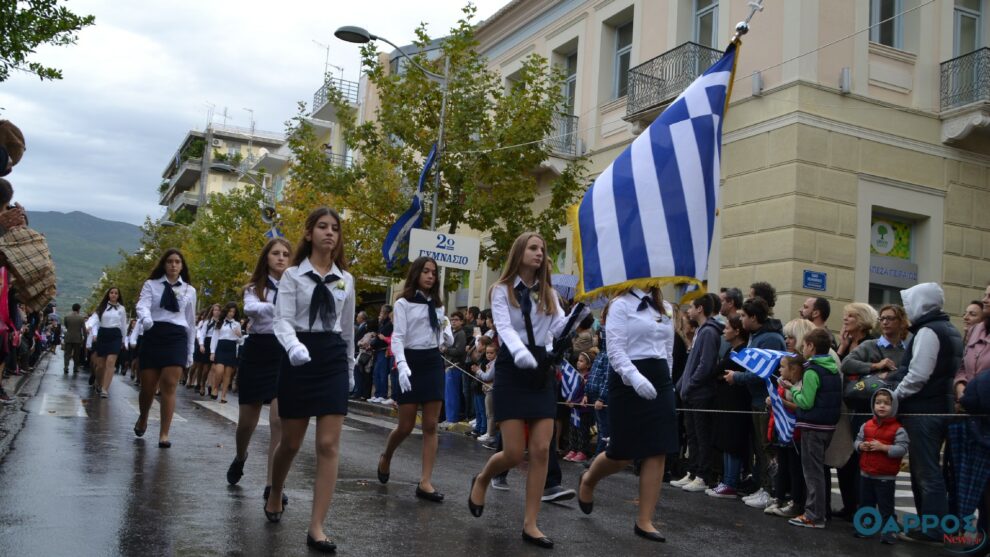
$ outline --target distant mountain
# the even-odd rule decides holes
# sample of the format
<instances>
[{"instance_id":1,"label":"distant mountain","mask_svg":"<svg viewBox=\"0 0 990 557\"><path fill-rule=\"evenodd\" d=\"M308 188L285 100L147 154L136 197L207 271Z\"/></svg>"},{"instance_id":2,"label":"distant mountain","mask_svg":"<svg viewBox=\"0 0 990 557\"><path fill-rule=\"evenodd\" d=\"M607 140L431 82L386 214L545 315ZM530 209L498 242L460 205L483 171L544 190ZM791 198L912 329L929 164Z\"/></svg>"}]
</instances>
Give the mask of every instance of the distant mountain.
<instances>
[{"instance_id":1,"label":"distant mountain","mask_svg":"<svg viewBox=\"0 0 990 557\"><path fill-rule=\"evenodd\" d=\"M84 303L101 274L104 267L114 264L120 260L120 249L130 253L138 248L141 236L140 227L127 223L101 219L79 211L67 213L28 211L29 225L46 236L56 267L58 294L56 300L60 313L64 314L73 303Z\"/></svg>"}]
</instances>

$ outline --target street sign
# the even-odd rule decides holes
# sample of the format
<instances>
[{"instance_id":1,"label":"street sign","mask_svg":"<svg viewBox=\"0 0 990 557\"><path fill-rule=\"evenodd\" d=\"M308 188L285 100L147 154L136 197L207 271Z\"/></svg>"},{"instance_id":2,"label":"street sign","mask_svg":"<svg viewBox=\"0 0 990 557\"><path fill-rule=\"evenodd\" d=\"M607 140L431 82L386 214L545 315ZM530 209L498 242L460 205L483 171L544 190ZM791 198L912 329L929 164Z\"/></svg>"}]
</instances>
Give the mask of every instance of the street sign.
<instances>
[{"instance_id":1,"label":"street sign","mask_svg":"<svg viewBox=\"0 0 990 557\"><path fill-rule=\"evenodd\" d=\"M809 270L803 270L803 288L808 290L825 291L827 290L827 273Z\"/></svg>"},{"instance_id":2,"label":"street sign","mask_svg":"<svg viewBox=\"0 0 990 557\"><path fill-rule=\"evenodd\" d=\"M449 234L437 231L431 231L420 229L411 229L410 234L408 259L412 261L423 256L431 257L436 260L439 266L472 271L478 269L480 250L480 242L478 238L470 236Z\"/></svg>"}]
</instances>

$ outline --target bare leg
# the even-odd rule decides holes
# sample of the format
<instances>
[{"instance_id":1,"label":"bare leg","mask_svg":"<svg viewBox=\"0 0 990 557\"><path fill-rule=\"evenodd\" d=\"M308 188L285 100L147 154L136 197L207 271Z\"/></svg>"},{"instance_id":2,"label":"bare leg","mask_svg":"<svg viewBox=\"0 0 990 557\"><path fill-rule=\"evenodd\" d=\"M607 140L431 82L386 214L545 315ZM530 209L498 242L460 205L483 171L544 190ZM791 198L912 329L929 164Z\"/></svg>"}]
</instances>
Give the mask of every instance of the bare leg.
<instances>
[{"instance_id":1,"label":"bare leg","mask_svg":"<svg viewBox=\"0 0 990 557\"><path fill-rule=\"evenodd\" d=\"M607 457L606 453L603 452L596 456L589 469L584 475L579 490L578 497L580 501L589 502L593 502L593 492L599 481L622 470L629 464L630 460L614 460Z\"/></svg>"},{"instance_id":2,"label":"bare leg","mask_svg":"<svg viewBox=\"0 0 990 557\"><path fill-rule=\"evenodd\" d=\"M262 403L254 404L238 404L239 409L236 433L236 458L242 461L246 459L248 452L249 443L258 423L262 409Z\"/></svg>"},{"instance_id":3,"label":"bare leg","mask_svg":"<svg viewBox=\"0 0 990 557\"><path fill-rule=\"evenodd\" d=\"M223 366L222 379L222 383L220 391L220 401L226 401L226 395L234 372L234 368L230 366Z\"/></svg>"},{"instance_id":4,"label":"bare leg","mask_svg":"<svg viewBox=\"0 0 990 557\"><path fill-rule=\"evenodd\" d=\"M182 370L181 366L171 366L163 368L159 382L160 396L161 422L159 442L169 441L169 432L176 402L175 397L176 386Z\"/></svg>"},{"instance_id":5,"label":"bare leg","mask_svg":"<svg viewBox=\"0 0 990 557\"><path fill-rule=\"evenodd\" d=\"M309 422L307 418L299 419L282 419L282 434L274 455L272 469L272 487L265 509L270 512L282 512L281 498L284 487L284 483L294 458L298 452L304 439Z\"/></svg>"},{"instance_id":6,"label":"bare leg","mask_svg":"<svg viewBox=\"0 0 990 557\"><path fill-rule=\"evenodd\" d=\"M316 436L317 470L314 485L314 495L309 533L315 540L322 540L326 538L323 529L323 525L331 503L338 474L340 436L344 419L344 415L326 415L317 417Z\"/></svg>"},{"instance_id":7,"label":"bare leg","mask_svg":"<svg viewBox=\"0 0 990 557\"><path fill-rule=\"evenodd\" d=\"M421 489L427 492L434 492L435 489L431 482L432 473L437 456L438 440L437 426L441 407L441 401L434 401L423 404L422 423L423 442L422 451L422 470L419 485Z\"/></svg>"},{"instance_id":8,"label":"bare leg","mask_svg":"<svg viewBox=\"0 0 990 557\"><path fill-rule=\"evenodd\" d=\"M221 364L212 364L210 372L210 387L212 391L212 396L217 397L219 393L219 389L222 379L224 366Z\"/></svg>"},{"instance_id":9,"label":"bare leg","mask_svg":"<svg viewBox=\"0 0 990 557\"><path fill-rule=\"evenodd\" d=\"M401 404L398 409L398 424L394 430L390 433L386 441L386 446L378 464L379 469L387 474L390 470L390 464L395 451L402 442L409 436L415 425L418 404Z\"/></svg>"},{"instance_id":10,"label":"bare leg","mask_svg":"<svg viewBox=\"0 0 990 557\"><path fill-rule=\"evenodd\" d=\"M104 362L105 358L97 356L94 350L90 359L91 367L90 372L94 378L93 385L96 388L102 388L104 368Z\"/></svg>"},{"instance_id":11,"label":"bare leg","mask_svg":"<svg viewBox=\"0 0 990 557\"><path fill-rule=\"evenodd\" d=\"M108 355L105 359L105 363L103 368L102 387L103 391L108 391L114 375L114 371L118 355Z\"/></svg>"},{"instance_id":12,"label":"bare leg","mask_svg":"<svg viewBox=\"0 0 990 557\"><path fill-rule=\"evenodd\" d=\"M643 461L640 471L639 486L640 498L636 525L641 529L647 532L657 531L652 522L653 515L657 504L659 500L665 463L665 455L661 455L650 457Z\"/></svg>"},{"instance_id":13,"label":"bare leg","mask_svg":"<svg viewBox=\"0 0 990 557\"><path fill-rule=\"evenodd\" d=\"M147 427L148 416L160 378L162 374L162 369L145 369L140 372L141 386L139 397L139 417L135 427L140 430L145 430Z\"/></svg>"},{"instance_id":14,"label":"bare leg","mask_svg":"<svg viewBox=\"0 0 990 557\"><path fill-rule=\"evenodd\" d=\"M525 422L520 419L505 420L499 424L502 435L503 449L492 456L487 462L482 470L477 476L469 498L476 504L483 505L488 486L492 478L518 465L524 459L525 443Z\"/></svg>"},{"instance_id":15,"label":"bare leg","mask_svg":"<svg viewBox=\"0 0 990 557\"><path fill-rule=\"evenodd\" d=\"M274 456L282 434L282 422L278 415L278 408L277 399L272 399L270 406L269 418L270 426L270 440L268 452L268 461L266 481L266 485L272 485L273 466Z\"/></svg>"},{"instance_id":16,"label":"bare leg","mask_svg":"<svg viewBox=\"0 0 990 557\"><path fill-rule=\"evenodd\" d=\"M528 448L529 448L529 467L527 478L526 498L523 530L531 536L539 538L544 536L537 525L537 519L547 475L550 442L554 431L553 419L547 418L531 422Z\"/></svg>"}]
</instances>

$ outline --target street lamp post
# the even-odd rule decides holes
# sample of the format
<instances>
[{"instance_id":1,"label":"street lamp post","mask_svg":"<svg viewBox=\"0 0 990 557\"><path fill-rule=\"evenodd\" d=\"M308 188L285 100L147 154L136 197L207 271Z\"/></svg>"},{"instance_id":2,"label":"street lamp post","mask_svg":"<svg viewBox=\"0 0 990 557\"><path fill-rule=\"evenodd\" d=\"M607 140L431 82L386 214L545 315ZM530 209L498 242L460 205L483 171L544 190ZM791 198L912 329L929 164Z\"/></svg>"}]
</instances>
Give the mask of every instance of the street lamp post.
<instances>
[{"instance_id":1,"label":"street lamp post","mask_svg":"<svg viewBox=\"0 0 990 557\"><path fill-rule=\"evenodd\" d=\"M440 118L438 129L438 137L434 192L432 196L430 230L435 232L437 215L438 195L441 183L440 171L444 152L444 133L445 115L448 101L449 57L445 57L444 75L440 75L430 71L419 64L399 47L384 37L377 36L360 27L352 26L342 26L333 33L336 37L347 42L363 44L375 40L380 40L392 46L405 59L429 78L439 83L442 89L442 98Z\"/></svg>"},{"instance_id":2,"label":"street lamp post","mask_svg":"<svg viewBox=\"0 0 990 557\"><path fill-rule=\"evenodd\" d=\"M262 179L261 183L252 175L228 164L224 163L212 163L209 168L213 170L233 173L238 175L238 179L246 179L261 189L266 202L270 195L270 211L268 210L269 206L266 204L262 209L263 221L270 213L271 222L265 222L271 224L273 233L277 228L275 220L277 216L276 203L276 198L274 188L267 188L265 184L267 175L262 175Z\"/></svg>"}]
</instances>

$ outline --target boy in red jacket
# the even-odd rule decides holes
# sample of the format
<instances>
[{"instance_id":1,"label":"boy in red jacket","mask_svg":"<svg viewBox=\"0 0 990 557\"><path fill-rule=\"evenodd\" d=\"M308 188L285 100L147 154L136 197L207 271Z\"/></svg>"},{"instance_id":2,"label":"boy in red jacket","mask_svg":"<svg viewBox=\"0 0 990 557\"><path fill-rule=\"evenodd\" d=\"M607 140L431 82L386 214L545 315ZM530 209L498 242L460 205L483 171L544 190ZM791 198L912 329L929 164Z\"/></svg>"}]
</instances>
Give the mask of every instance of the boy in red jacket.
<instances>
[{"instance_id":1,"label":"boy in red jacket","mask_svg":"<svg viewBox=\"0 0 990 557\"><path fill-rule=\"evenodd\" d=\"M897 410L897 400L889 389L881 388L873 396L872 403L874 416L860 428L854 446L860 457L861 478L860 507L877 507L882 518L881 524L886 524L894 512L895 479L900 469L901 460L907 454L909 442L907 433L896 418ZM896 539L894 532L882 533L882 543L893 544Z\"/></svg>"}]
</instances>

